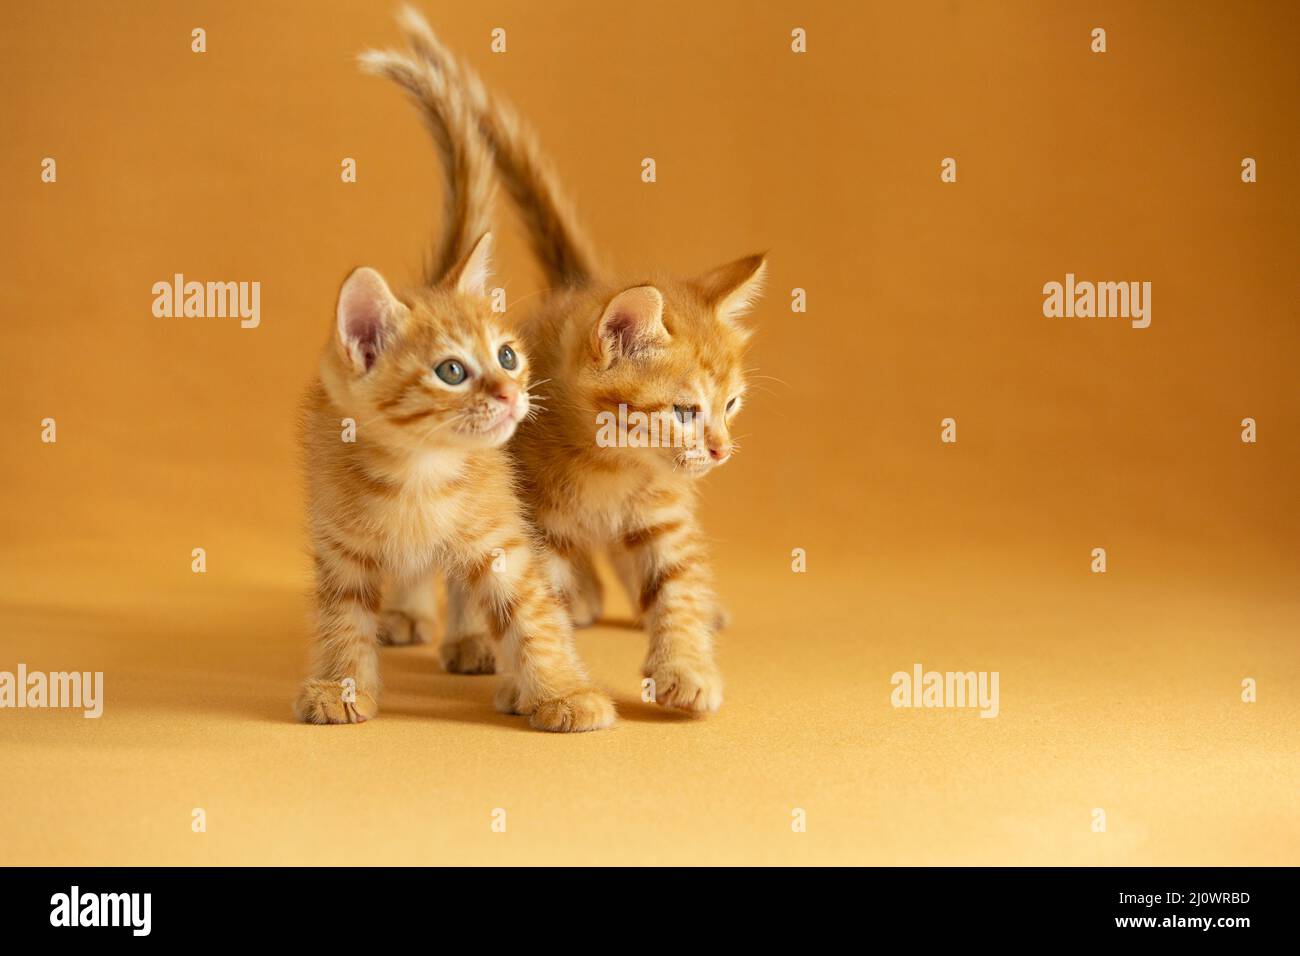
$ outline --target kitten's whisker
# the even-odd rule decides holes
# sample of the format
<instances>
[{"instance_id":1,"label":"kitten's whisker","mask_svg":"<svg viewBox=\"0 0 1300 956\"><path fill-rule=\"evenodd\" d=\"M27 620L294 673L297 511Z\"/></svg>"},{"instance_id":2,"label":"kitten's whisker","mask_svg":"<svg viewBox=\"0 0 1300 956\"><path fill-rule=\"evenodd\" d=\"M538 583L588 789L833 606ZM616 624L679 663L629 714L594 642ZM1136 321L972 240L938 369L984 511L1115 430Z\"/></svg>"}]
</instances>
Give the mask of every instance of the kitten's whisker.
<instances>
[{"instance_id":1,"label":"kitten's whisker","mask_svg":"<svg viewBox=\"0 0 1300 956\"><path fill-rule=\"evenodd\" d=\"M765 379L777 382L787 387L791 387L788 382L774 376L760 374L760 367L752 367L744 370L744 374L748 377L759 379Z\"/></svg>"},{"instance_id":2,"label":"kitten's whisker","mask_svg":"<svg viewBox=\"0 0 1300 956\"><path fill-rule=\"evenodd\" d=\"M507 308L511 307L514 303L523 302L533 297L553 291L549 288L543 288L523 296L516 300L512 303L508 302Z\"/></svg>"}]
</instances>

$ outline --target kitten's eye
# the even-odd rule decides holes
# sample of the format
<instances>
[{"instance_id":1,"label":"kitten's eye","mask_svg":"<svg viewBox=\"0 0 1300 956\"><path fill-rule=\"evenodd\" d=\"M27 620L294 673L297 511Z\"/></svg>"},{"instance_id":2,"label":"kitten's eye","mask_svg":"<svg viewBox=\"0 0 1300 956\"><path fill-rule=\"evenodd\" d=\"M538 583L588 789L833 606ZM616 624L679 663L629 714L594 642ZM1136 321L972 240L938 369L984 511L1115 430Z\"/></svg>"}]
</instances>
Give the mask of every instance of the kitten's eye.
<instances>
[{"instance_id":1,"label":"kitten's eye","mask_svg":"<svg viewBox=\"0 0 1300 956\"><path fill-rule=\"evenodd\" d=\"M728 402L726 406L726 411L731 412L738 401L738 397L732 397Z\"/></svg>"},{"instance_id":2,"label":"kitten's eye","mask_svg":"<svg viewBox=\"0 0 1300 956\"><path fill-rule=\"evenodd\" d=\"M674 405L674 413L680 423L687 424L692 420L698 410L697 406L691 405Z\"/></svg>"},{"instance_id":3,"label":"kitten's eye","mask_svg":"<svg viewBox=\"0 0 1300 956\"><path fill-rule=\"evenodd\" d=\"M467 374L465 368L459 361L450 359L442 362L435 369L435 374L444 382L450 385L458 385L465 381Z\"/></svg>"},{"instance_id":4,"label":"kitten's eye","mask_svg":"<svg viewBox=\"0 0 1300 956\"><path fill-rule=\"evenodd\" d=\"M518 362L517 356L513 349L508 345L502 345L498 353L498 359L501 366L507 370L512 370L516 369Z\"/></svg>"}]
</instances>

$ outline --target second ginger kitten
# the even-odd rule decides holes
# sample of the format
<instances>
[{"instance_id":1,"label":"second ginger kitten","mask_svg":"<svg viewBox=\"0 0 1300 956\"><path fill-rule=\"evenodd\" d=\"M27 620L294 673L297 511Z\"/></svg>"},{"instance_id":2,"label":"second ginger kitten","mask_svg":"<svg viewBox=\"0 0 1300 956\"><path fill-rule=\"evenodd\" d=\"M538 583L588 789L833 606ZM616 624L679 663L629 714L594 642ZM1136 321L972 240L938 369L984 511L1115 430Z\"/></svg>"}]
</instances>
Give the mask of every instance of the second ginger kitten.
<instances>
[{"instance_id":1,"label":"second ginger kitten","mask_svg":"<svg viewBox=\"0 0 1300 956\"><path fill-rule=\"evenodd\" d=\"M643 669L658 703L691 711L712 712L722 704L722 677L714 659L714 636L725 617L714 594L706 542L698 520L697 479L728 461L736 447L731 430L746 393L744 359L750 333L740 320L759 294L766 266L763 255L746 256L688 280L662 276L625 283L602 273L550 166L527 128L510 107L491 97L476 76L447 51L418 13L407 7L401 19L417 60L444 80L442 89L466 98L493 153L499 175L518 208L534 252L551 287L536 300L520 330L551 399L545 416L523 424L511 447L518 460L525 503L546 544L551 578L577 623L589 623L600 614L601 594L591 555L600 549L610 552L650 638ZM486 624L469 594L450 581L448 626L441 653L448 670L478 673L492 669ZM623 410L654 414L667 423L670 440L657 447L607 447L598 440L598 421Z\"/></svg>"}]
</instances>

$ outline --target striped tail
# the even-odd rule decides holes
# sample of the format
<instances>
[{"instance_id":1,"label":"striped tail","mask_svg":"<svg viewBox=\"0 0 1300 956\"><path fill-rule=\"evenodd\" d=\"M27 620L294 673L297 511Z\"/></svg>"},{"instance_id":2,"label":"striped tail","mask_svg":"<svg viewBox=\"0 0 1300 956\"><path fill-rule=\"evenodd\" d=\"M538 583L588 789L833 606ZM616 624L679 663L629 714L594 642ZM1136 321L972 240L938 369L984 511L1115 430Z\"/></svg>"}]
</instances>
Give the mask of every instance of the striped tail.
<instances>
[{"instance_id":1,"label":"striped tail","mask_svg":"<svg viewBox=\"0 0 1300 956\"><path fill-rule=\"evenodd\" d=\"M475 72L453 57L417 11L408 5L398 17L409 43L420 61L452 87L461 89L495 158L498 174L516 205L527 230L532 249L552 287L580 285L589 282L596 270L596 259L571 205L560 186L558 176L537 142L534 134L509 104L491 96Z\"/></svg>"},{"instance_id":2,"label":"striped tail","mask_svg":"<svg viewBox=\"0 0 1300 956\"><path fill-rule=\"evenodd\" d=\"M468 257L484 234L490 231L496 188L491 152L478 128L474 111L461 91L448 82L448 78L429 65L390 51L367 51L358 58L364 71L393 80L404 89L419 109L439 152L444 175L445 200L443 228L426 271L426 281L435 285Z\"/></svg>"}]
</instances>

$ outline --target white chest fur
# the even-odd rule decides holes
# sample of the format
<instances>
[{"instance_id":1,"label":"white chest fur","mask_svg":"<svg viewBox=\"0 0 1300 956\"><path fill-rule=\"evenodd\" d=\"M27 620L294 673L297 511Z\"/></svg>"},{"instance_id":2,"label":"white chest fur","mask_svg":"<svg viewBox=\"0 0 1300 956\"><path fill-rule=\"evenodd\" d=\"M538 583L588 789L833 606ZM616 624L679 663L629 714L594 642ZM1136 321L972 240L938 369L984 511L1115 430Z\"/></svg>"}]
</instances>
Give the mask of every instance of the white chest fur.
<instances>
[{"instance_id":1,"label":"white chest fur","mask_svg":"<svg viewBox=\"0 0 1300 956\"><path fill-rule=\"evenodd\" d=\"M374 503L376 524L383 527L386 540L385 549L392 571L400 576L421 574L434 559L441 546L456 533L462 522L465 503L462 495L451 490L457 478L462 477L467 465L465 457L443 452L418 454L385 476L397 486L397 493L383 501Z\"/></svg>"}]
</instances>

